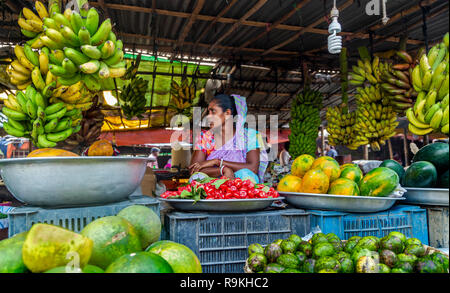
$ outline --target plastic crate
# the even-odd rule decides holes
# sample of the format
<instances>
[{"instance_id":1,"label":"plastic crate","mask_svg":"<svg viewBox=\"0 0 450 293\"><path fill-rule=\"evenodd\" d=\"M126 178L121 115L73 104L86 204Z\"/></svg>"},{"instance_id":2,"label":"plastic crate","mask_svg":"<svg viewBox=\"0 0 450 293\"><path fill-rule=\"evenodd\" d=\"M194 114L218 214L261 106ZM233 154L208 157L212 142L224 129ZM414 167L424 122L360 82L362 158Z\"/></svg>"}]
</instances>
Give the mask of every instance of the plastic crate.
<instances>
[{"instance_id":1,"label":"plastic crate","mask_svg":"<svg viewBox=\"0 0 450 293\"><path fill-rule=\"evenodd\" d=\"M165 239L170 240L186 245L199 257L204 273L243 273L243 267L248 256L247 247L253 243L258 243L264 246L277 239L283 239L294 233L300 236L308 234L310 230L309 214L303 210L295 209L267 211L248 213L191 213L173 212L165 214Z\"/></svg>"},{"instance_id":2,"label":"plastic crate","mask_svg":"<svg viewBox=\"0 0 450 293\"><path fill-rule=\"evenodd\" d=\"M416 206L398 205L389 210L376 213L348 213L328 211L312 210L306 211L311 214L311 227L319 226L323 233L335 233L341 240L346 240L353 236L358 236L362 237L369 236L375 236L380 238L388 234L392 231L397 231L402 233L409 237L414 237L418 239L424 244L429 245L428 236L427 221L426 210Z\"/></svg>"},{"instance_id":3,"label":"plastic crate","mask_svg":"<svg viewBox=\"0 0 450 293\"><path fill-rule=\"evenodd\" d=\"M427 210L428 228L428 234L429 238L430 246L437 248L449 248L449 207L437 206L431 207L422 207Z\"/></svg>"},{"instance_id":4,"label":"plastic crate","mask_svg":"<svg viewBox=\"0 0 450 293\"><path fill-rule=\"evenodd\" d=\"M132 196L129 200L111 204L99 206L94 206L70 208L51 209L27 206L14 208L8 213L9 225L9 229L8 233L9 237L22 232L29 230L34 223L44 223L56 225L66 228L75 232L79 232L89 223L101 217L116 215L120 210L132 205L143 205L152 209L158 216L160 215L159 206L159 201L154 198L143 196Z\"/></svg>"}]
</instances>

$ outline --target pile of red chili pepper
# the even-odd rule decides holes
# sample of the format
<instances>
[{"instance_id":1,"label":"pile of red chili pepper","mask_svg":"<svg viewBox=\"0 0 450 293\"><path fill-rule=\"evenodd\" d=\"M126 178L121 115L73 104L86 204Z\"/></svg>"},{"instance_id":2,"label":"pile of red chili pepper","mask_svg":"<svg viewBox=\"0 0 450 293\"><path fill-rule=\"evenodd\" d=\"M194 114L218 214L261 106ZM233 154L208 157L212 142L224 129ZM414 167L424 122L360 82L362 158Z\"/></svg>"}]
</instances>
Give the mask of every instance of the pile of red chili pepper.
<instances>
[{"instance_id":1,"label":"pile of red chili pepper","mask_svg":"<svg viewBox=\"0 0 450 293\"><path fill-rule=\"evenodd\" d=\"M272 187L267 186L263 184L255 184L249 180L242 180L238 178L231 180L223 177L218 179L213 179L208 182L200 183L202 182L192 181L188 186L179 187L177 191L167 191L159 196L163 198L178 199L192 199L196 200L205 199L246 199L269 198L275 198L279 197L278 192Z\"/></svg>"}]
</instances>

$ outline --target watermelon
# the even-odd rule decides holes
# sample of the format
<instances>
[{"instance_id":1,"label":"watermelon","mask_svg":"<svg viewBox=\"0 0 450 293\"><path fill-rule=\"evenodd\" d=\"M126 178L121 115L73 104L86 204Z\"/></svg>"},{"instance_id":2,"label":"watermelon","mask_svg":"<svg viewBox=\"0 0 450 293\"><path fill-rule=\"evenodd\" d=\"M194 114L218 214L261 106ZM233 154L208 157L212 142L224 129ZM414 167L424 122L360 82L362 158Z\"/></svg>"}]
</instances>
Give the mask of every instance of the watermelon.
<instances>
[{"instance_id":1,"label":"watermelon","mask_svg":"<svg viewBox=\"0 0 450 293\"><path fill-rule=\"evenodd\" d=\"M162 240L154 243L146 249L147 252L151 252L157 254L166 260L170 265L175 273L202 273L201 263L195 253L186 246L175 242L166 240Z\"/></svg>"},{"instance_id":2,"label":"watermelon","mask_svg":"<svg viewBox=\"0 0 450 293\"><path fill-rule=\"evenodd\" d=\"M61 267L56 267L46 271L43 273L83 273L82 269L78 268L74 268L63 266L59 266Z\"/></svg>"},{"instance_id":3,"label":"watermelon","mask_svg":"<svg viewBox=\"0 0 450 293\"><path fill-rule=\"evenodd\" d=\"M449 188L449 170L448 170L445 172L439 177L438 184L437 186L440 188Z\"/></svg>"},{"instance_id":4,"label":"watermelon","mask_svg":"<svg viewBox=\"0 0 450 293\"><path fill-rule=\"evenodd\" d=\"M104 273L104 270L96 266L92 265L89 265L89 264L85 266L82 270L83 273Z\"/></svg>"},{"instance_id":5,"label":"watermelon","mask_svg":"<svg viewBox=\"0 0 450 293\"><path fill-rule=\"evenodd\" d=\"M101 268L91 265L87 265L82 269L78 268L74 268L63 266L53 268L43 273L104 273L104 272Z\"/></svg>"},{"instance_id":6,"label":"watermelon","mask_svg":"<svg viewBox=\"0 0 450 293\"><path fill-rule=\"evenodd\" d=\"M137 232L130 222L118 216L110 216L106 217L100 218L88 224L80 233L84 236L93 240L93 246L92 257L88 263L99 267L105 269L116 259L122 255L140 251L142 251L142 245Z\"/></svg>"},{"instance_id":7,"label":"watermelon","mask_svg":"<svg viewBox=\"0 0 450 293\"><path fill-rule=\"evenodd\" d=\"M5 239L0 242L0 273L23 273L27 271L27 269L22 259L22 247L24 242L26 238L27 232L22 232L24 233L17 234L10 238Z\"/></svg>"},{"instance_id":8,"label":"watermelon","mask_svg":"<svg viewBox=\"0 0 450 293\"><path fill-rule=\"evenodd\" d=\"M31 272L44 272L53 268L67 265L68 263L77 261L80 267L84 267L88 262L91 256L93 249L93 241L89 238L64 228L57 226L41 223L33 225L29 230L22 248L22 256L24 263Z\"/></svg>"},{"instance_id":9,"label":"watermelon","mask_svg":"<svg viewBox=\"0 0 450 293\"><path fill-rule=\"evenodd\" d=\"M152 243L156 242L159 238L161 233L161 221L158 215L151 209L142 205L135 205L124 208L116 215L129 221L133 226L136 230L141 242L143 251L147 247Z\"/></svg>"},{"instance_id":10,"label":"watermelon","mask_svg":"<svg viewBox=\"0 0 450 293\"><path fill-rule=\"evenodd\" d=\"M394 171L388 168L384 167L379 167L372 170L364 176L360 183L360 196L366 196L387 197L395 190L399 183L399 178L398 174Z\"/></svg>"},{"instance_id":11,"label":"watermelon","mask_svg":"<svg viewBox=\"0 0 450 293\"><path fill-rule=\"evenodd\" d=\"M173 270L167 261L163 258L153 253L147 252L136 252L138 253L125 254L118 258L112 263L108 267L105 271L105 273L173 273Z\"/></svg>"},{"instance_id":12,"label":"watermelon","mask_svg":"<svg viewBox=\"0 0 450 293\"><path fill-rule=\"evenodd\" d=\"M438 175L435 166L431 163L427 161L420 161L414 163L406 170L405 175L403 181L403 186L406 187L431 188L436 186L437 180Z\"/></svg>"},{"instance_id":13,"label":"watermelon","mask_svg":"<svg viewBox=\"0 0 450 293\"><path fill-rule=\"evenodd\" d=\"M417 152L413 158L413 162L426 161L432 163L436 168L436 169L440 175L449 169L449 146L447 143L437 142L423 147Z\"/></svg>"},{"instance_id":14,"label":"watermelon","mask_svg":"<svg viewBox=\"0 0 450 293\"><path fill-rule=\"evenodd\" d=\"M386 167L391 169L395 171L398 175L400 179L403 178L405 171L402 165L397 162L398 161L388 159L388 160L383 161L381 165L378 167Z\"/></svg>"}]
</instances>

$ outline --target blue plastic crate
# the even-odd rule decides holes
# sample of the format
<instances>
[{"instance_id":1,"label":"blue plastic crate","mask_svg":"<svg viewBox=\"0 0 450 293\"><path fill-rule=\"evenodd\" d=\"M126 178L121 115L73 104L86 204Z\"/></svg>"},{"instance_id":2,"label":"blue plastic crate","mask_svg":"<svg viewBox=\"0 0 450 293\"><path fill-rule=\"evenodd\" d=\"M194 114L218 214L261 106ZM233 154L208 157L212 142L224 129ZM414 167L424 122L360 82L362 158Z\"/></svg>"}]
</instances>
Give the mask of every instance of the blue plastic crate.
<instances>
[{"instance_id":1,"label":"blue plastic crate","mask_svg":"<svg viewBox=\"0 0 450 293\"><path fill-rule=\"evenodd\" d=\"M303 210L295 209L267 211L248 213L192 213L176 212L166 213L164 221L165 239L170 240L186 245L199 257L204 273L243 273L244 262L248 256L247 249L250 244L258 243L264 246L277 239L283 239L294 233L303 236L310 232L310 225L309 214Z\"/></svg>"},{"instance_id":2,"label":"blue plastic crate","mask_svg":"<svg viewBox=\"0 0 450 293\"><path fill-rule=\"evenodd\" d=\"M353 236L375 236L380 238L388 234L392 231L397 231L402 233L409 237L414 237L418 239L424 244L429 245L427 218L426 210L416 206L398 205L389 210L376 213L349 213L315 210L307 210L311 215L311 227L320 227L323 233L335 233L341 240L346 240Z\"/></svg>"},{"instance_id":3,"label":"blue plastic crate","mask_svg":"<svg viewBox=\"0 0 450 293\"><path fill-rule=\"evenodd\" d=\"M9 225L8 233L10 237L16 234L29 230L34 223L44 223L56 225L66 228L75 232L79 232L89 223L101 217L116 215L120 211L125 208L132 205L143 205L149 207L159 216L160 214L159 205L159 201L154 198L143 196L132 196L129 200L111 204L99 206L94 206L70 208L65 208L51 209L27 206L19 207L15 208L8 213Z\"/></svg>"}]
</instances>

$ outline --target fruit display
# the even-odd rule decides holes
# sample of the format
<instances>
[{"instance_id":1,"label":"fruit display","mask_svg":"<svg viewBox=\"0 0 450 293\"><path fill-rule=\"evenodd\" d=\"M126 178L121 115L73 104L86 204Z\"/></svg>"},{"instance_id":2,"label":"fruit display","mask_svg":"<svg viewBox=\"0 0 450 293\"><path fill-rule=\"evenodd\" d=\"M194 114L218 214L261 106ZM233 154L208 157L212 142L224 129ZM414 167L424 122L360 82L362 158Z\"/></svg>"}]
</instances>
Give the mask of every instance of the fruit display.
<instances>
[{"instance_id":1,"label":"fruit display","mask_svg":"<svg viewBox=\"0 0 450 293\"><path fill-rule=\"evenodd\" d=\"M347 164L340 166L336 160L327 156L323 156L316 159L312 158L304 158L308 155L303 155L295 160L290 174L283 177L278 184L277 189L280 192L290 192L320 194L326 194L352 196L365 196L386 197L393 193L398 186L401 178L395 171L386 167L375 168L365 175L356 164Z\"/></svg>"},{"instance_id":2,"label":"fruit display","mask_svg":"<svg viewBox=\"0 0 450 293\"><path fill-rule=\"evenodd\" d=\"M424 246L417 238L408 238L402 233L393 231L382 238L371 236L362 237L354 236L344 242L339 237L332 233L315 233L310 240L306 241L294 233L286 239L277 239L264 247L256 242L248 246L248 257L244 268L247 273L448 273L449 262L448 256L438 251Z\"/></svg>"},{"instance_id":3,"label":"fruit display","mask_svg":"<svg viewBox=\"0 0 450 293\"><path fill-rule=\"evenodd\" d=\"M0 241L0 273L26 273L30 272L63 273L201 273L202 269L197 256L186 246L170 241L159 241L161 230L161 222L159 216L151 209L142 205L133 205L123 209L115 216L109 216L96 219L84 227L80 233L76 233L67 229L57 226L43 223L37 223L32 226L29 231L17 234L10 238ZM73 260L75 256L78 260L79 266Z\"/></svg>"},{"instance_id":4,"label":"fruit display","mask_svg":"<svg viewBox=\"0 0 450 293\"><path fill-rule=\"evenodd\" d=\"M406 170L402 179L402 186L407 187L430 188L449 188L448 174L449 172L449 145L446 143L436 142L423 147L413 156L413 162Z\"/></svg>"},{"instance_id":5,"label":"fruit display","mask_svg":"<svg viewBox=\"0 0 450 293\"><path fill-rule=\"evenodd\" d=\"M411 73L411 78L414 89L418 92L418 96L414 106L409 108L406 113L409 123L408 127L410 132L417 135L426 135L435 132L439 132L448 135L449 131L449 32L444 37L442 42L436 45L429 50L428 54L423 54L420 58L419 64L415 66Z\"/></svg>"},{"instance_id":6,"label":"fruit display","mask_svg":"<svg viewBox=\"0 0 450 293\"><path fill-rule=\"evenodd\" d=\"M179 187L177 191L167 191L160 195L161 198L180 199L192 199L196 201L203 199L209 200L220 199L246 199L269 198L275 198L279 197L278 192L272 187L267 186L263 184L256 184L249 179L243 180L239 178L231 179L224 177L218 179L214 178L206 177L198 181L193 180L186 186Z\"/></svg>"},{"instance_id":7,"label":"fruit display","mask_svg":"<svg viewBox=\"0 0 450 293\"><path fill-rule=\"evenodd\" d=\"M3 106L2 111L8 118L8 122L4 123L3 127L8 134L18 137L25 137L31 139L34 145L40 148L51 148L56 146L58 142L65 140L73 133L78 132L81 128L80 124L82 116L81 109L75 108L68 110L65 103L62 102L51 104L47 101L48 95L42 93L38 91L30 84L25 91L17 91L16 96L10 94L8 97L8 105ZM52 85L50 84L46 86L47 89Z\"/></svg>"},{"instance_id":8,"label":"fruit display","mask_svg":"<svg viewBox=\"0 0 450 293\"><path fill-rule=\"evenodd\" d=\"M147 103L146 94L148 86L149 81L144 79L140 77L133 77L128 84L123 87L118 99L120 106L122 112L127 119L131 119L134 117L143 118L142 114L146 112L145 107Z\"/></svg>"},{"instance_id":9,"label":"fruit display","mask_svg":"<svg viewBox=\"0 0 450 293\"><path fill-rule=\"evenodd\" d=\"M191 109L193 105L193 102L196 96L196 88L193 80L190 85L187 78L183 78L180 85L174 80L171 81L170 93L171 95L169 106L169 108L174 109L177 114L183 114L187 116L190 116Z\"/></svg>"},{"instance_id":10,"label":"fruit display","mask_svg":"<svg viewBox=\"0 0 450 293\"><path fill-rule=\"evenodd\" d=\"M316 142L321 121L320 116L320 111L322 107L322 94L318 91L311 90L310 88L306 88L295 98L292 104L290 125L291 133L289 136L290 143L289 152L292 156L297 157L303 154L315 155L317 147Z\"/></svg>"}]
</instances>

